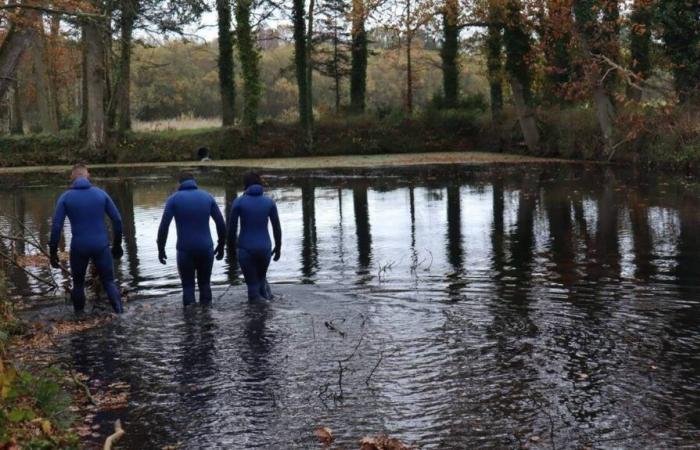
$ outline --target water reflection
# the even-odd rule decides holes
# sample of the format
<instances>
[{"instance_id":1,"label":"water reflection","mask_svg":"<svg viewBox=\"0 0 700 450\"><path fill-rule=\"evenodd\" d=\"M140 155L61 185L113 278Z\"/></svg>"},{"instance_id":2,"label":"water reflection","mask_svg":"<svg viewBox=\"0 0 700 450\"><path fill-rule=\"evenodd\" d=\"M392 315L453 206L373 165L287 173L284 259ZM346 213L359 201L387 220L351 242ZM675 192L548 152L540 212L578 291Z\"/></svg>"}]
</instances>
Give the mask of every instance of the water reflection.
<instances>
[{"instance_id":1,"label":"water reflection","mask_svg":"<svg viewBox=\"0 0 700 450\"><path fill-rule=\"evenodd\" d=\"M391 177L386 174L339 177L329 173L271 178L268 192L277 199L285 240L282 260L271 267L270 278L281 295L274 303L252 304L247 302L240 283L234 251L215 265L213 281L219 288L213 309L184 310L166 293L179 291L177 272L156 262L153 238L164 200L174 188L170 179L147 177L113 181L97 176L96 184L107 188L123 212L127 253L119 265L121 282L154 299L132 303L126 319L70 342L73 361L92 376L109 381L128 381L132 387L126 448L161 447L182 440L184 447L307 447L315 445L309 431L322 424L360 433L385 429L429 448L518 447L535 435L545 447L606 446L665 448L695 442L700 432L700 300L700 203L683 181L594 167L549 166L485 170L417 169ZM9 189L0 198L1 232L23 237L30 232L46 243L52 205L64 187L62 179L55 185L39 184L30 189ZM198 178L227 211L238 192L230 183L232 173L212 171ZM320 395L338 389L338 360L351 354L360 334L356 324L366 321L363 340L343 379L344 402ZM23 273L12 273L14 294L38 294L42 288ZM30 249L2 240L0 251L22 253ZM335 319L345 337L322 324ZM32 273L47 277L48 268L36 267ZM346 447L353 443L350 434L339 438ZM369 383L365 378L380 359Z\"/></svg>"}]
</instances>

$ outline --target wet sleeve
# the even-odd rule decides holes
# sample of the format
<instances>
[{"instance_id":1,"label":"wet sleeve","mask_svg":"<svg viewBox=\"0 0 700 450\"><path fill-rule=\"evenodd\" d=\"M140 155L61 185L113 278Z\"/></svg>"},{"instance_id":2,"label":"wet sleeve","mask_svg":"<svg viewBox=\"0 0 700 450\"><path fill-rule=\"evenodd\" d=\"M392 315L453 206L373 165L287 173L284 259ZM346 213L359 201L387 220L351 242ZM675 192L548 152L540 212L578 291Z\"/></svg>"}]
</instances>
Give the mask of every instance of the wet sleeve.
<instances>
[{"instance_id":1,"label":"wet sleeve","mask_svg":"<svg viewBox=\"0 0 700 450\"><path fill-rule=\"evenodd\" d=\"M215 223L217 231L218 239L218 244L221 245L225 242L226 238L226 225L222 214L216 202L212 196L211 203L211 216Z\"/></svg>"},{"instance_id":2,"label":"wet sleeve","mask_svg":"<svg viewBox=\"0 0 700 450\"><path fill-rule=\"evenodd\" d=\"M282 243L282 235L281 226L276 205L273 200L270 215L270 220L272 225L273 231L273 235L275 242L275 247L281 247Z\"/></svg>"},{"instance_id":3,"label":"wet sleeve","mask_svg":"<svg viewBox=\"0 0 700 450\"><path fill-rule=\"evenodd\" d=\"M240 211L238 200L234 200L232 205L231 210L229 217L227 229L227 244L232 247L236 245L237 234L238 222Z\"/></svg>"},{"instance_id":4,"label":"wet sleeve","mask_svg":"<svg viewBox=\"0 0 700 450\"><path fill-rule=\"evenodd\" d=\"M57 202L52 222L49 245L49 249L57 249L61 234L64 225L66 214L65 199L63 195L62 195Z\"/></svg>"},{"instance_id":5,"label":"wet sleeve","mask_svg":"<svg viewBox=\"0 0 700 450\"><path fill-rule=\"evenodd\" d=\"M172 196L166 203L158 231L157 243L159 251L164 250L167 240L169 228L171 222L173 218L174 210L173 212Z\"/></svg>"},{"instance_id":6,"label":"wet sleeve","mask_svg":"<svg viewBox=\"0 0 700 450\"><path fill-rule=\"evenodd\" d=\"M121 244L123 232L123 226L121 216L116 206L113 201L109 195L105 193L106 201L106 212L112 223L113 231L113 241L115 245Z\"/></svg>"}]
</instances>

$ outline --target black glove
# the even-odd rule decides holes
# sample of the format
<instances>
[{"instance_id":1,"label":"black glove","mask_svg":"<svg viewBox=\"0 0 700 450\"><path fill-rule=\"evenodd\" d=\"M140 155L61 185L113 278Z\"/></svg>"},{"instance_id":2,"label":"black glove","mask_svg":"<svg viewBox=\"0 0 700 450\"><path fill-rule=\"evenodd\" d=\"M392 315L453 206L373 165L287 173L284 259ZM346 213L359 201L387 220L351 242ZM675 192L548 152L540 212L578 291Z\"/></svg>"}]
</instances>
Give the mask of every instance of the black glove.
<instances>
[{"instance_id":1,"label":"black glove","mask_svg":"<svg viewBox=\"0 0 700 450\"><path fill-rule=\"evenodd\" d=\"M224 256L225 246L225 244L222 240L217 246L215 250L216 256L216 260L222 260Z\"/></svg>"},{"instance_id":2,"label":"black glove","mask_svg":"<svg viewBox=\"0 0 700 450\"><path fill-rule=\"evenodd\" d=\"M51 248L50 251L50 266L57 269L60 268L60 262L59 260L57 248Z\"/></svg>"},{"instance_id":3,"label":"black glove","mask_svg":"<svg viewBox=\"0 0 700 450\"><path fill-rule=\"evenodd\" d=\"M167 257L164 249L159 249L159 251L158 258L161 264L165 265L166 263Z\"/></svg>"},{"instance_id":4,"label":"black glove","mask_svg":"<svg viewBox=\"0 0 700 450\"><path fill-rule=\"evenodd\" d=\"M121 244L117 244L112 247L111 252L114 259L120 259L123 255L124 253Z\"/></svg>"},{"instance_id":5,"label":"black glove","mask_svg":"<svg viewBox=\"0 0 700 450\"><path fill-rule=\"evenodd\" d=\"M273 250L273 259L275 262L279 260L281 256L281 246L275 246L275 247Z\"/></svg>"}]
</instances>

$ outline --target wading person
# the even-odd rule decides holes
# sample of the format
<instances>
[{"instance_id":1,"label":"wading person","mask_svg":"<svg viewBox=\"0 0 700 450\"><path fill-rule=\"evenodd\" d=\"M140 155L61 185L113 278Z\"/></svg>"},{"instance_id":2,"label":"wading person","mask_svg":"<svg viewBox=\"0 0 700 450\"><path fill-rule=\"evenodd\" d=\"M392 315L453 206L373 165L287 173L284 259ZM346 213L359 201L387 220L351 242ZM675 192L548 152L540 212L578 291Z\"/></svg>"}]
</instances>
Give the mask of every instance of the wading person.
<instances>
[{"instance_id":1,"label":"wading person","mask_svg":"<svg viewBox=\"0 0 700 450\"><path fill-rule=\"evenodd\" d=\"M199 189L191 173L183 172L180 176L179 190L169 197L166 203L159 229L157 241L160 263L166 264L165 246L171 221L175 219L177 234L177 264L183 291L183 305L195 304L195 275L199 289L199 299L201 304L210 304L212 299L210 280L215 253L217 261L223 259L226 233L224 220L220 210L213 197L207 192ZM218 237L218 244L215 251L209 225L210 217L215 221Z\"/></svg>"},{"instance_id":2,"label":"wading person","mask_svg":"<svg viewBox=\"0 0 700 450\"><path fill-rule=\"evenodd\" d=\"M263 195L263 188L261 179L258 174L250 172L244 175L243 179L245 190L244 194L233 201L228 226L228 240L231 250L237 246L238 259L248 290L248 298L252 301L262 298L270 300L272 296L266 276L271 257L278 261L281 254L281 228L276 205L270 197ZM273 250L268 230L268 220L272 225L275 245ZM240 235L236 236L239 218L241 225Z\"/></svg>"},{"instance_id":3,"label":"wading person","mask_svg":"<svg viewBox=\"0 0 700 450\"><path fill-rule=\"evenodd\" d=\"M59 268L58 245L66 216L71 224L70 263L73 284L71 298L76 314L82 314L85 304L85 277L88 263L92 260L114 311L118 313L123 313L120 292L115 283L112 258L119 259L123 254L121 243L122 237L122 221L118 210L108 194L90 183L88 170L85 165L76 164L71 171L71 188L62 194L57 203L52 223L49 246L51 267ZM110 255L108 234L104 218L105 214L112 220L113 242Z\"/></svg>"}]
</instances>

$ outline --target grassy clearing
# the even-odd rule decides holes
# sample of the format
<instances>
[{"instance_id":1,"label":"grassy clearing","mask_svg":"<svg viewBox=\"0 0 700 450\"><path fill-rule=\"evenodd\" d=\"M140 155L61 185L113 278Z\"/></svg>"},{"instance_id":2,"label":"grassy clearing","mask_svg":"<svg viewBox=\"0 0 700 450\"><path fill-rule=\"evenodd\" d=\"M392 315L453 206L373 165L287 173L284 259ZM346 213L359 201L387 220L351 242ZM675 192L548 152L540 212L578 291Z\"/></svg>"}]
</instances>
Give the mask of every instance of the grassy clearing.
<instances>
[{"instance_id":1,"label":"grassy clearing","mask_svg":"<svg viewBox=\"0 0 700 450\"><path fill-rule=\"evenodd\" d=\"M217 160L205 162L186 161L98 164L90 164L92 168L200 167L228 167L270 169L277 170L351 168L368 168L450 164L471 165L523 163L532 163L577 162L572 160L526 156L522 155L480 152L434 152L435 153L355 155L320 157L264 158L247 158L228 160ZM15 174L43 172L64 172L70 169L70 165L48 165L42 166L0 168L0 174Z\"/></svg>"}]
</instances>

